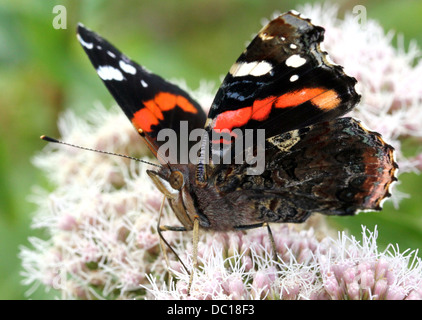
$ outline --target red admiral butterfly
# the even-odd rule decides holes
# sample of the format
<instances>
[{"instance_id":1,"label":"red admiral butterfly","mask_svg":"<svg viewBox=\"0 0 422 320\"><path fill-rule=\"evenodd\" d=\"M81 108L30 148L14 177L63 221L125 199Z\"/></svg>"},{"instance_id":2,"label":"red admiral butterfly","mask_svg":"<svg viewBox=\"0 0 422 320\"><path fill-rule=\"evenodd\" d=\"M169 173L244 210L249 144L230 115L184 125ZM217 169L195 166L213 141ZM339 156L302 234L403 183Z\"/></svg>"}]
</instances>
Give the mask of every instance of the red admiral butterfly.
<instances>
[{"instance_id":1,"label":"red admiral butterfly","mask_svg":"<svg viewBox=\"0 0 422 320\"><path fill-rule=\"evenodd\" d=\"M157 137L161 129L181 130L181 121L188 121L188 132L203 127L208 135L224 130L229 134L228 138L202 140L198 164L166 163L157 171L148 170L148 174L167 199L182 226L178 227L160 226L160 230L194 230L194 242L199 229L222 231L246 229L264 226L271 222L303 222L314 212L330 215L352 215L361 210L381 210L383 200L390 196L389 187L396 180L395 173L398 167L394 159L393 147L385 143L379 134L365 129L359 121L350 117L338 118L353 109L360 99L355 90L356 80L343 72L343 67L328 62L326 53L319 48L324 36L324 29L289 11L264 26L231 68L218 91L207 117L200 105L179 87L148 71L128 58L103 38L82 26L78 26L78 39L103 82L154 154L160 159L159 147L163 144ZM253 153L261 146L265 154L265 166L259 175L248 175L249 163L216 163L211 158L214 145L233 145L238 132L247 134L247 129L265 129L264 145L252 144ZM231 161L237 156L232 150Z\"/></svg>"}]
</instances>

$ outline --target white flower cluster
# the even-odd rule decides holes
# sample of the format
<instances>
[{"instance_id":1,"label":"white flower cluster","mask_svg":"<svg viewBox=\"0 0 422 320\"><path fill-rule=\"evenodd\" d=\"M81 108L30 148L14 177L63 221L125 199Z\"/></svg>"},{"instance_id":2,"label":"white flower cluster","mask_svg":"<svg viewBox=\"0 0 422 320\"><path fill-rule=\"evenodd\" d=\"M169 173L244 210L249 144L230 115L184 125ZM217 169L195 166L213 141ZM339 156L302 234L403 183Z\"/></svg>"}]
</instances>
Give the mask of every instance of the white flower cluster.
<instances>
[{"instance_id":1,"label":"white flower cluster","mask_svg":"<svg viewBox=\"0 0 422 320\"><path fill-rule=\"evenodd\" d=\"M211 234L202 244L204 248L200 256L201 267L195 273L190 296L187 296L186 291L189 276L184 270L174 271L177 281L171 280L170 285L158 284L154 278L150 277L152 288L147 290L157 299L268 299L357 300L368 299L375 300L422 299L422 260L416 256L416 251L400 253L393 247L381 252L378 250L376 242L377 232L370 232L364 228L361 241L348 236L343 231L336 240L328 236L320 240L316 239L313 229L298 231L287 225L278 225L274 230L275 239L282 262L275 262L272 257L271 248L266 248L267 238L266 230L260 229L249 232L246 236L240 233L232 233L222 236Z\"/></svg>"},{"instance_id":2,"label":"white flower cluster","mask_svg":"<svg viewBox=\"0 0 422 320\"><path fill-rule=\"evenodd\" d=\"M48 239L29 238L33 248L22 248L21 253L26 284L34 284L33 290L40 283L47 287L59 290L64 298L129 298L139 294L136 290L147 274L153 270L163 272L165 261L156 258L160 253L158 236L155 231L162 196L155 188L146 173L148 165L116 157L80 150L66 146L48 145L42 153L34 159L34 163L45 171L55 186L54 191L36 190L31 199L38 204L38 210L33 221L33 228L44 228L48 233ZM69 112L62 119L59 124L62 137L68 141L101 150L108 150L125 154L143 155L146 150L137 134L121 111L116 106L112 111L99 107L93 111L88 120L79 119Z\"/></svg>"}]
</instances>

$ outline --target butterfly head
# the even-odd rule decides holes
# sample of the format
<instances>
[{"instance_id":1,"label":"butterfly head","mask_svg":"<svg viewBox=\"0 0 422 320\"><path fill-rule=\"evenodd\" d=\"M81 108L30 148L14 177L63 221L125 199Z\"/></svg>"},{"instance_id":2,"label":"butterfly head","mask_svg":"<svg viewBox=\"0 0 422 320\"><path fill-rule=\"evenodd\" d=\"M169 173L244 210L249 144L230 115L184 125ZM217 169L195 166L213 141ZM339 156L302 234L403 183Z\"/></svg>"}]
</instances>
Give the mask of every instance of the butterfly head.
<instances>
[{"instance_id":1,"label":"butterfly head","mask_svg":"<svg viewBox=\"0 0 422 320\"><path fill-rule=\"evenodd\" d=\"M187 230L191 230L193 226L193 219L196 213L193 199L190 191L189 176L189 170L187 166L181 166L173 165L170 170L168 167L164 167L159 171L147 170L147 173L150 177L156 186L165 196L176 215L179 220Z\"/></svg>"}]
</instances>

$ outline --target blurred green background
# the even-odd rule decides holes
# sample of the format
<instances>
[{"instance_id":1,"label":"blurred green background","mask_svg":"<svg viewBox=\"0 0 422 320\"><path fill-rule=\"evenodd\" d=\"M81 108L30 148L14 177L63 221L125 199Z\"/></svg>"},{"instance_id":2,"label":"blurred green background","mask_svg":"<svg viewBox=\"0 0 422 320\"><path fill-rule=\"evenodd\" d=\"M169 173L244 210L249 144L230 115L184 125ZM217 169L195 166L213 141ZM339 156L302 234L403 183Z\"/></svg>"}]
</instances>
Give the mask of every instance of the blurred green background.
<instances>
[{"instance_id":1,"label":"blurred green background","mask_svg":"<svg viewBox=\"0 0 422 320\"><path fill-rule=\"evenodd\" d=\"M82 22L88 27L98 32L115 44L129 56L165 78L185 78L190 88L197 88L201 79L218 82L243 50L245 44L261 27L261 19L270 17L274 11L284 12L308 1L198 0L156 1L151 0L137 1L133 0L119 1L94 0L84 1L71 0L53 1L2 1L0 3L0 227L0 299L26 299L25 292L28 288L21 285L20 261L17 257L20 245L28 245L27 237L31 235L42 236L42 231L30 229L31 218L36 206L27 200L34 185L47 185L46 179L31 163L31 158L44 147L45 143L38 138L42 133L58 137L57 118L65 109L74 109L80 116L93 108L93 102L99 100L106 106L112 105L112 98L96 75L75 37L76 22ZM338 229L347 228L360 239L361 224L367 225L371 231L378 224L380 244L398 243L401 250L419 248L422 242L422 220L421 201L422 177L415 174L402 174L399 189L412 197L401 202L400 210L395 210L389 202L382 213L361 213L358 217L329 219ZM404 35L407 45L412 37L422 46L422 1L372 1L339 1L340 12L351 11L354 5L360 4L367 7L368 18L378 19L386 30L393 29ZM54 30L52 23L54 18L53 7L60 4L67 9L67 29ZM39 288L30 298L44 299L52 296ZM407 152L422 151L418 142L407 143Z\"/></svg>"}]
</instances>

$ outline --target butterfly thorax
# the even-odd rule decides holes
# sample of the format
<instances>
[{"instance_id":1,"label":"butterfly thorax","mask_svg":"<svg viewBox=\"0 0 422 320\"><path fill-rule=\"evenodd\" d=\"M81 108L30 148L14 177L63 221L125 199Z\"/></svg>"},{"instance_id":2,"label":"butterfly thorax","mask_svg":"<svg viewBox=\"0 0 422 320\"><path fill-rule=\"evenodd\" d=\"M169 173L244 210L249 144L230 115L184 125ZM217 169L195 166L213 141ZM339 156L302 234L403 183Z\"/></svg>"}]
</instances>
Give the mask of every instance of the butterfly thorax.
<instances>
[{"instance_id":1,"label":"butterfly thorax","mask_svg":"<svg viewBox=\"0 0 422 320\"><path fill-rule=\"evenodd\" d=\"M190 194L191 187L189 181L189 173L194 171L193 165L182 165L172 164L174 165L163 166L159 171L147 170L147 172L158 189L163 193L179 221L188 230L192 230L193 226L193 221L196 215L195 204Z\"/></svg>"},{"instance_id":2,"label":"butterfly thorax","mask_svg":"<svg viewBox=\"0 0 422 320\"><path fill-rule=\"evenodd\" d=\"M192 164L184 165L173 164L169 167L165 166L157 172L150 170L147 171L152 180L157 187L166 197L168 202L181 224L188 230L193 229L193 221L195 217L199 217L200 227L204 229L208 229L216 231L222 231L233 230L240 226L253 224L260 222L254 220L255 205L251 205L239 207L235 204L242 202L246 202L248 197L241 193L243 188L262 189L268 184L269 180L263 180L261 176L251 176L247 179L244 175L245 166L237 165L220 167L216 170L212 171L206 182L201 182L195 179L196 170L196 166Z\"/></svg>"}]
</instances>

